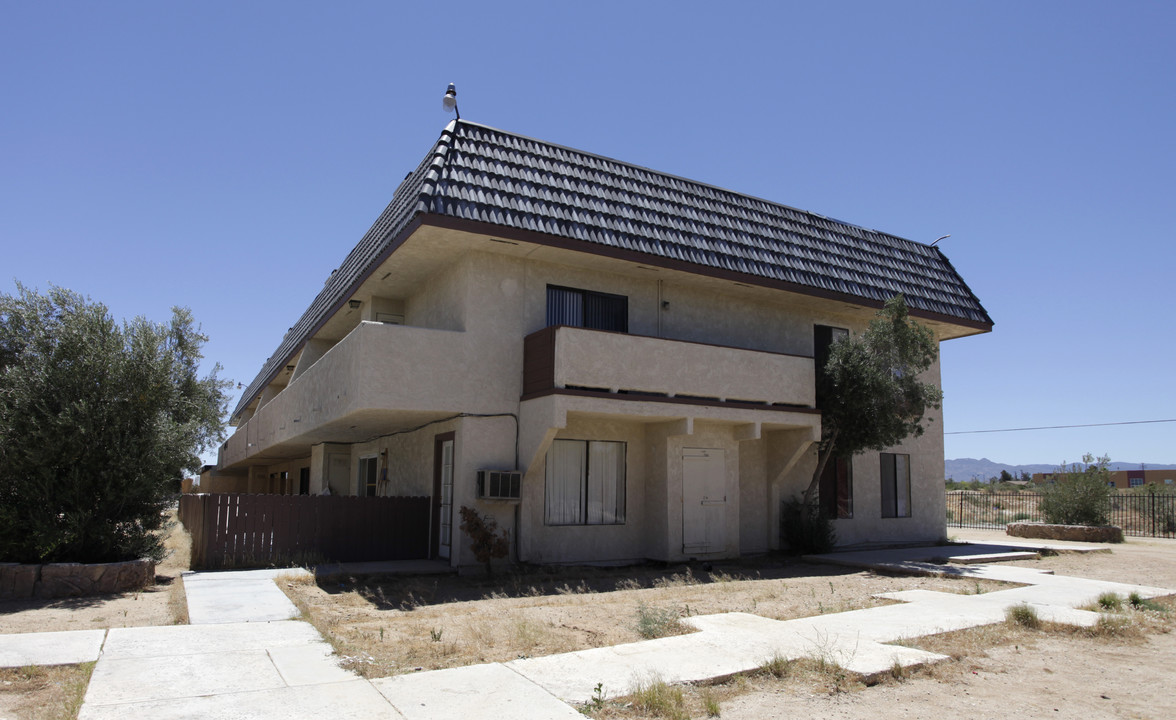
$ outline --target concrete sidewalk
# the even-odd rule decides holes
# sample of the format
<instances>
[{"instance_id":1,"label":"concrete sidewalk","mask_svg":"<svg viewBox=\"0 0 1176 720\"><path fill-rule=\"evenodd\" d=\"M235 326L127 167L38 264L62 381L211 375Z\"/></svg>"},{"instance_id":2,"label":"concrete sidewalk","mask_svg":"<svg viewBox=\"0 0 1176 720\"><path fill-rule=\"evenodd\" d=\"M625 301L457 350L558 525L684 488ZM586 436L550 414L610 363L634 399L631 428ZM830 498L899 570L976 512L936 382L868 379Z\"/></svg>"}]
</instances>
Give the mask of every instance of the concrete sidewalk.
<instances>
[{"instance_id":1,"label":"concrete sidewalk","mask_svg":"<svg viewBox=\"0 0 1176 720\"><path fill-rule=\"evenodd\" d=\"M183 572L184 591L187 597L189 623L193 625L247 622L264 622L293 619L299 616L300 612L274 582L278 577L312 577L310 572L301 568L274 569L210 572Z\"/></svg>"},{"instance_id":2,"label":"concrete sidewalk","mask_svg":"<svg viewBox=\"0 0 1176 720\"><path fill-rule=\"evenodd\" d=\"M921 572L1013 582L1022 586L974 596L917 590L885 594L899 604L779 622L741 612L686 618L698 633L548 656L366 680L340 668L339 660L310 624L281 618L296 617L296 610L272 579L291 570L185 574L194 625L0 637L0 660L17 659L17 664L67 662L99 658L79 718L151 717L155 720L178 718L388 718L469 720L480 717L581 718L573 705L590 701L599 683L605 698L628 694L636 684L656 678L669 682L698 682L754 671L770 658L819 657L866 676L890 671L896 664L906 666L938 661L942 656L891 644L898 640L1003 621L1008 608L1026 602L1045 620L1088 626L1098 622L1099 614L1075 608L1093 603L1102 592L1149 597L1172 594L1173 590L1057 576L1031 569L988 564L960 566L928 562L938 558L999 553L1001 548L952 546L820 555L812 560L903 572Z\"/></svg>"}]
</instances>

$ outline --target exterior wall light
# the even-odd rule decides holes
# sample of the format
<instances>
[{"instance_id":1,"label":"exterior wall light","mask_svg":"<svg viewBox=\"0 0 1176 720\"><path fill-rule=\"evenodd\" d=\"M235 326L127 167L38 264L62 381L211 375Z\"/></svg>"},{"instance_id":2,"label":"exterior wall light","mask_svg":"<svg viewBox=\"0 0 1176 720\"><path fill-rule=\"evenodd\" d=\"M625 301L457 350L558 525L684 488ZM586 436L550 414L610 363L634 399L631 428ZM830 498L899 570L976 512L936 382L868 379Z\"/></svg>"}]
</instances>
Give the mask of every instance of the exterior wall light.
<instances>
[{"instance_id":1,"label":"exterior wall light","mask_svg":"<svg viewBox=\"0 0 1176 720\"><path fill-rule=\"evenodd\" d=\"M447 112L452 112L456 114L456 119L460 120L460 113L457 106L455 84L450 82L443 98L443 109Z\"/></svg>"}]
</instances>

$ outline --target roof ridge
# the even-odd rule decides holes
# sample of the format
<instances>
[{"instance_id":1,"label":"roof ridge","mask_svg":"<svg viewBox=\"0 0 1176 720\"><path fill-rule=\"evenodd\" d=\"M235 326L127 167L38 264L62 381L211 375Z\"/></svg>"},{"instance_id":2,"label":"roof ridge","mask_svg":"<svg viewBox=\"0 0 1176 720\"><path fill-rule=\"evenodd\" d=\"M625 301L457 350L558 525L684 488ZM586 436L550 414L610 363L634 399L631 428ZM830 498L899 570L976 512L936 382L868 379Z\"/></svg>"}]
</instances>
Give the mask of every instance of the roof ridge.
<instances>
[{"instance_id":1,"label":"roof ridge","mask_svg":"<svg viewBox=\"0 0 1176 720\"><path fill-rule=\"evenodd\" d=\"M601 160L673 180L762 203L772 207L782 209L835 223L925 249L931 249L931 245L913 240L891 233L845 221L813 211L800 208L762 197L667 172L608 156L548 141L470 120L462 119L451 121L446 129L453 128L456 124L468 125L522 140L596 159Z\"/></svg>"}]
</instances>

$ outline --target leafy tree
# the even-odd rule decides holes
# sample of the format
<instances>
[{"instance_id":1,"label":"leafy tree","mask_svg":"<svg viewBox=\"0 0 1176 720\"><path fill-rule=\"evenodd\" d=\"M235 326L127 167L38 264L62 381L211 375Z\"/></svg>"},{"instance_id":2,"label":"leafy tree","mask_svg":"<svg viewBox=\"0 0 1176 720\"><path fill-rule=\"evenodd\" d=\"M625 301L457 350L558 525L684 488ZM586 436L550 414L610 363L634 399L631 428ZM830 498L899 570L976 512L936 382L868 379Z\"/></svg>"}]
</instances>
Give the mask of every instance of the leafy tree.
<instances>
[{"instance_id":1,"label":"leafy tree","mask_svg":"<svg viewBox=\"0 0 1176 720\"><path fill-rule=\"evenodd\" d=\"M1002 469L1000 473L999 477L997 481L1000 483L1010 483L1014 481L1015 477L1006 469Z\"/></svg>"},{"instance_id":2,"label":"leafy tree","mask_svg":"<svg viewBox=\"0 0 1176 720\"><path fill-rule=\"evenodd\" d=\"M818 372L817 387L821 399L822 431L817 464L804 497L805 505L811 503L826 465L832 457L848 458L867 449L883 450L909 437L922 435L924 414L928 408L939 408L942 392L935 384L920 381L918 376L931 367L937 356L937 344L930 330L909 318L904 298L898 294L886 303L863 334L841 340L830 347L828 359Z\"/></svg>"},{"instance_id":3,"label":"leafy tree","mask_svg":"<svg viewBox=\"0 0 1176 720\"><path fill-rule=\"evenodd\" d=\"M1111 476L1108 467L1110 460L1107 456L1096 458L1088 453L1083 458L1082 464L1067 465L1063 463L1059 468L1054 483L1043 487L1039 507L1048 522L1054 524L1102 526L1110 523L1111 502L1115 492L1111 484Z\"/></svg>"},{"instance_id":4,"label":"leafy tree","mask_svg":"<svg viewBox=\"0 0 1176 720\"><path fill-rule=\"evenodd\" d=\"M174 308L170 324L153 323L141 317L117 325L104 306L65 289L53 287L43 295L19 285L16 295L0 294L0 561L33 562L75 561L96 562L163 556L159 533L170 496L178 491L183 472L198 470L200 451L217 443L223 432L227 382L217 378L219 364L207 377L197 377L204 337L187 309Z\"/></svg>"}]
</instances>

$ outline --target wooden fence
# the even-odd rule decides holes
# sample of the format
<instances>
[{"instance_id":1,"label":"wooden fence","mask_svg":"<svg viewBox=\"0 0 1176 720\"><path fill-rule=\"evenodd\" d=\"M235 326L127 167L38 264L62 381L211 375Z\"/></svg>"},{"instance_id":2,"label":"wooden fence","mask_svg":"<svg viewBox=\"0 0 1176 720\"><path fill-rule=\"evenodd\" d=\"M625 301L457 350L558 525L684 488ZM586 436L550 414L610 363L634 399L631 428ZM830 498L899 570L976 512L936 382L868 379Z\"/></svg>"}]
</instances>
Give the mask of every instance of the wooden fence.
<instances>
[{"instance_id":1,"label":"wooden fence","mask_svg":"<svg viewBox=\"0 0 1176 720\"><path fill-rule=\"evenodd\" d=\"M300 563L417 559L428 557L430 497L357 497L254 494L186 494L180 498L179 518L192 538L191 567L197 569L270 566Z\"/></svg>"}]
</instances>

